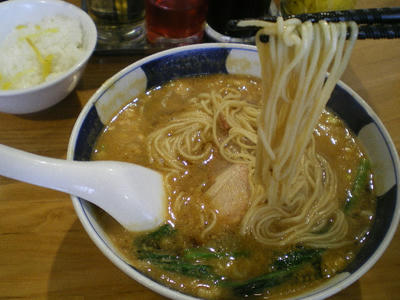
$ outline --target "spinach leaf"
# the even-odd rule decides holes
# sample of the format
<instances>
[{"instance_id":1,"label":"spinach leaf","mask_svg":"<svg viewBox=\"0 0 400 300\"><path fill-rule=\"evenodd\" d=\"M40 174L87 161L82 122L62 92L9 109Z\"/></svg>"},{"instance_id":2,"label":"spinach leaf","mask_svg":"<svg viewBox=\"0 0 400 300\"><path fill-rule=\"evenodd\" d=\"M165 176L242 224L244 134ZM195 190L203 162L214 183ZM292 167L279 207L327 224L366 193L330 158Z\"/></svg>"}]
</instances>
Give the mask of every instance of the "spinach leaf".
<instances>
[{"instance_id":1,"label":"spinach leaf","mask_svg":"<svg viewBox=\"0 0 400 300\"><path fill-rule=\"evenodd\" d=\"M371 168L369 160L365 158L362 158L358 166L356 175L352 186L350 195L346 200L344 209L345 213L347 213L351 212L352 208L359 203L361 195L364 189L366 188L368 180L368 176L370 173Z\"/></svg>"},{"instance_id":2,"label":"spinach leaf","mask_svg":"<svg viewBox=\"0 0 400 300\"><path fill-rule=\"evenodd\" d=\"M246 297L264 292L268 288L280 285L290 279L307 264L311 264L313 268L318 268L317 272L320 273L320 267L321 253L324 251L320 249L312 249L299 247L285 254L281 255L272 263L270 267L273 271L257 277L255 277L243 283L237 284L233 284L232 290L234 294L242 297Z\"/></svg>"}]
</instances>

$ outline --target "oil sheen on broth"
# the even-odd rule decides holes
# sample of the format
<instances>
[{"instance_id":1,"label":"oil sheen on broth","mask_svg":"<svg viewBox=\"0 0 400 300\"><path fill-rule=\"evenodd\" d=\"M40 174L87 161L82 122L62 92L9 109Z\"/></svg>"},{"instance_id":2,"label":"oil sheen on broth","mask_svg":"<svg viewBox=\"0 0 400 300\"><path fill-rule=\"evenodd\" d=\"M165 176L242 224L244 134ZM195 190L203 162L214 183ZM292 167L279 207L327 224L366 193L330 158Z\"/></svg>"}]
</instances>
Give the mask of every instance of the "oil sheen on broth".
<instances>
[{"instance_id":1,"label":"oil sheen on broth","mask_svg":"<svg viewBox=\"0 0 400 300\"><path fill-rule=\"evenodd\" d=\"M205 192L212 186L217 176L232 166L222 158L217 148L213 146L208 157L198 164L184 163L186 167L180 176L173 176L168 179L169 189L169 215L167 224L154 234L128 232L106 214L97 208L98 218L111 239L136 268L148 276L174 289L203 298L216 299L232 299L255 295L269 299L293 296L315 287L343 270L356 255L364 241L374 217L375 203L372 174L368 174L367 187L363 188L357 203L346 216L349 220L348 238L351 242L337 249L311 249L298 245L273 249L257 242L251 235L238 235L240 222L248 204L244 201L235 201L235 195L228 195L225 199L230 202L216 205ZM154 168L146 146L148 136L156 129L173 121L175 116L190 106L188 100L202 93L229 87L240 92L241 100L257 106L262 93L259 79L246 76L221 75L187 78L172 81L161 87L157 87L139 96L124 107L108 124L99 138L92 156L93 160L117 160L126 161ZM366 156L361 145L340 119L330 112L324 111L314 132L317 151L329 162L337 176L337 197L343 201L343 207L352 189L360 160ZM242 184L236 182L230 187L228 181L227 190L236 188ZM175 202L178 197L181 204L177 206ZM241 172L240 168L231 172Z\"/></svg>"}]
</instances>

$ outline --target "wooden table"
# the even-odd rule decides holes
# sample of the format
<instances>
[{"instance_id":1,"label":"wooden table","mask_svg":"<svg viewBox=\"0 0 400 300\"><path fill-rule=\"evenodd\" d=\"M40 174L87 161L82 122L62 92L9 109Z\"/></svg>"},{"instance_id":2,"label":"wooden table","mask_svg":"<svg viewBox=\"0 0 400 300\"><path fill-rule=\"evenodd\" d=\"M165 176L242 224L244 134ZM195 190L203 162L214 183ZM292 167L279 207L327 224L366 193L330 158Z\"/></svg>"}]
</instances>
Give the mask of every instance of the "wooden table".
<instances>
[{"instance_id":1,"label":"wooden table","mask_svg":"<svg viewBox=\"0 0 400 300\"><path fill-rule=\"evenodd\" d=\"M105 258L88 237L76 216L68 195L8 179L0 176L0 299L164 299L137 283L124 274ZM124 67L138 60L140 56L107 57L93 56L76 90L56 106L40 113L19 116L0 113L0 143L34 153L56 158L65 158L69 136L75 121L81 109L98 87L109 77ZM380 117L391 135L398 151L400 150L400 40L358 41L353 54L352 59L342 80L348 84L368 102ZM391 244L383 256L371 270L358 281L331 299L400 299L400 235L398 231ZM398 0L359 0L359 7L390 6L398 6ZM69 0L75 4L79 5L79 0Z\"/></svg>"}]
</instances>

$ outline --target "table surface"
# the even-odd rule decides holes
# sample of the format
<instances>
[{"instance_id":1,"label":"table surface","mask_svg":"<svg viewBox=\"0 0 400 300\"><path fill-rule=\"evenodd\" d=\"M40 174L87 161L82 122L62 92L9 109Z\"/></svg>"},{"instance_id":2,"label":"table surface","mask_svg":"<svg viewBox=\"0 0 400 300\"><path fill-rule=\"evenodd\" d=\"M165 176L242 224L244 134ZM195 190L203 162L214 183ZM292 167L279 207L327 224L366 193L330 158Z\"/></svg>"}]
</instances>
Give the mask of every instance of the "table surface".
<instances>
[{"instance_id":1,"label":"table surface","mask_svg":"<svg viewBox=\"0 0 400 300\"><path fill-rule=\"evenodd\" d=\"M164 299L131 279L114 266L96 247L87 235L76 216L69 195L0 177L0 299L92 299ZM82 108L99 86L108 78L126 66L142 57L138 56L93 56L77 88L65 99L57 105L45 111L27 115L12 115L0 113L0 143L37 154L57 158L65 158L69 136L75 121ZM375 111L381 119L392 137L398 152L400 148L400 39L396 40L370 40L357 42L349 66L341 79L353 88ZM400 299L400 235L399 230L385 253L372 269L356 282L330 299ZM359 0L359 7L373 7L398 6L398 0ZM69 0L78 6L79 0Z\"/></svg>"}]
</instances>

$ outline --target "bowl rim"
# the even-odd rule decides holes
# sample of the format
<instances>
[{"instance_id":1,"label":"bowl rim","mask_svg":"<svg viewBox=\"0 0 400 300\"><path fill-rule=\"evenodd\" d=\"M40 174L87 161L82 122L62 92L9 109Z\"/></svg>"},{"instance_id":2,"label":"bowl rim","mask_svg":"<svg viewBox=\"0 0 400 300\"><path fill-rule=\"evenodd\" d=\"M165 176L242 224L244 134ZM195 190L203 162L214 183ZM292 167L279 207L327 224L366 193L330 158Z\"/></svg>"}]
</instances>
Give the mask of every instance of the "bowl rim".
<instances>
[{"instance_id":1,"label":"bowl rim","mask_svg":"<svg viewBox=\"0 0 400 300\"><path fill-rule=\"evenodd\" d=\"M80 58L78 63L77 63L57 77L47 82L43 82L37 85L21 89L1 90L0 88L0 97L14 96L16 95L21 96L40 91L57 84L73 74L84 66L92 55L95 49L97 42L97 29L93 20L85 11L73 4L62 0L10 0L0 3L0 7L2 7L23 4L28 4L32 6L38 7L42 5L52 5L62 7L67 7L73 11L75 11L80 20L84 20L86 25L88 25L87 29L88 37L87 39L89 42L85 51L85 55ZM81 26L85 25L80 21Z\"/></svg>"},{"instance_id":2,"label":"bowl rim","mask_svg":"<svg viewBox=\"0 0 400 300\"><path fill-rule=\"evenodd\" d=\"M256 46L244 44L228 43L206 43L179 47L162 51L143 58L129 65L118 72L104 82L95 92L83 108L76 121L70 136L67 154L67 159L73 160L75 150L75 146L82 124L90 110L101 96L117 81L131 71L150 61L189 50L199 50L204 49L219 48L257 51ZM83 207L80 199L71 195L72 202L79 219L88 234L92 240L104 255L114 263L117 267L131 278L148 288L164 296L175 299L191 300L200 299L167 287L151 279L126 262L110 249L91 223ZM318 288L307 295L306 299L319 299L331 296L346 288L357 280L375 265L389 245L397 229L400 219L400 189L396 190L396 198L395 211L388 231L379 245L373 253L357 270L339 280L332 285L328 282L326 286L319 290ZM379 131L385 139L390 153L396 174L400 174L400 164L399 155L391 137L383 123L367 102L350 87L340 80L337 85L352 96L356 102L360 104L372 118L377 125ZM400 184L400 178L396 176L395 181L398 187ZM294 297L301 298L301 295Z\"/></svg>"}]
</instances>

